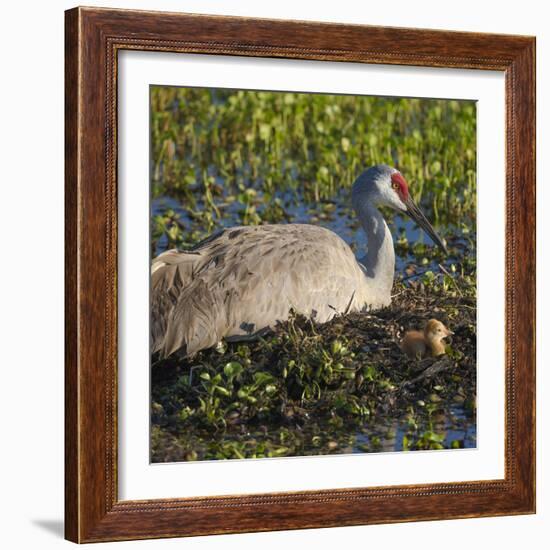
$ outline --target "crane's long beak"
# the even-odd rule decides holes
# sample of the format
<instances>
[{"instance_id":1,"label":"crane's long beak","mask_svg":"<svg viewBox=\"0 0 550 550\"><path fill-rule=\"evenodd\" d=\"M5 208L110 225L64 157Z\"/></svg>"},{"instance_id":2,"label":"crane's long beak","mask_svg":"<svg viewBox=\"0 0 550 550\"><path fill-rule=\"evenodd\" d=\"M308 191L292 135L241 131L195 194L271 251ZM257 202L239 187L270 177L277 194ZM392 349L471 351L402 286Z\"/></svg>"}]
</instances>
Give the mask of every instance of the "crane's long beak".
<instances>
[{"instance_id":1,"label":"crane's long beak","mask_svg":"<svg viewBox=\"0 0 550 550\"><path fill-rule=\"evenodd\" d=\"M408 198L404 202L407 208L406 212L417 224L420 227L427 233L435 244L439 246L442 251L446 254L448 254L446 246L424 214L415 203L409 194Z\"/></svg>"}]
</instances>

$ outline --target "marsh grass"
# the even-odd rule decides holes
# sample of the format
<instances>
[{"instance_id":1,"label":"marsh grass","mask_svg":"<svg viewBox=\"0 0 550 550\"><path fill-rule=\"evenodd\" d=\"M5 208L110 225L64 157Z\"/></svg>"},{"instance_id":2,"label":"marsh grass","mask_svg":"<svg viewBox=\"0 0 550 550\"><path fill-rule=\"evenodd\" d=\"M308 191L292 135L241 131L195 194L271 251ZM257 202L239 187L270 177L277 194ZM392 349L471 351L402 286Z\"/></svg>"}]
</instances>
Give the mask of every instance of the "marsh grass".
<instances>
[{"instance_id":1,"label":"marsh grass","mask_svg":"<svg viewBox=\"0 0 550 550\"><path fill-rule=\"evenodd\" d=\"M200 204L201 215L210 231L223 217L216 205L220 198L239 201L248 212L243 216L243 224L263 222L251 200L259 194L266 206L282 194L307 203L331 200L349 188L362 170L373 164L386 163L400 168L408 179L414 199L420 199L436 223L447 223L462 220L470 222L475 218L476 196L476 125L475 102L362 96L245 91L165 87L151 87L152 198L168 195L186 202L191 209Z\"/></svg>"}]
</instances>

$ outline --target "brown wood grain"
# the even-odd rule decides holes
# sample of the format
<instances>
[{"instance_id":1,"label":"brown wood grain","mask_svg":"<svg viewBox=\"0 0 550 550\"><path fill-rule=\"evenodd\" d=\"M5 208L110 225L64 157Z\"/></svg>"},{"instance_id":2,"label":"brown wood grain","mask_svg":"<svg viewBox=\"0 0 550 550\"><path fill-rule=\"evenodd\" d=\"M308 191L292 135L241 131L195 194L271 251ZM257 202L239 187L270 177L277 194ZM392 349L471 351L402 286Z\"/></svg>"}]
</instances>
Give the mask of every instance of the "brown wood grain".
<instances>
[{"instance_id":1,"label":"brown wood grain","mask_svg":"<svg viewBox=\"0 0 550 550\"><path fill-rule=\"evenodd\" d=\"M66 268L66 387L65 400L66 462L66 538L76 542L84 542L441 519L527 513L535 510L535 142L535 39L531 37L397 28L85 8L66 11ZM155 50L186 53L216 54L499 70L505 72L506 90L506 474L503 480L481 480L474 482L240 496L183 498L171 500L119 501L117 486L117 244L116 113L117 52L122 49Z\"/></svg>"},{"instance_id":2,"label":"brown wood grain","mask_svg":"<svg viewBox=\"0 0 550 550\"><path fill-rule=\"evenodd\" d=\"M78 481L78 399L74 393L78 387L78 284L77 278L78 264L78 217L76 213L78 200L78 100L78 88L76 84L78 72L78 34L70 30L76 28L78 23L78 11L72 10L66 14L65 57L65 196L65 370L65 476L67 481L65 485L65 537L71 540L78 540L78 519L77 515L79 486Z\"/></svg>"}]
</instances>

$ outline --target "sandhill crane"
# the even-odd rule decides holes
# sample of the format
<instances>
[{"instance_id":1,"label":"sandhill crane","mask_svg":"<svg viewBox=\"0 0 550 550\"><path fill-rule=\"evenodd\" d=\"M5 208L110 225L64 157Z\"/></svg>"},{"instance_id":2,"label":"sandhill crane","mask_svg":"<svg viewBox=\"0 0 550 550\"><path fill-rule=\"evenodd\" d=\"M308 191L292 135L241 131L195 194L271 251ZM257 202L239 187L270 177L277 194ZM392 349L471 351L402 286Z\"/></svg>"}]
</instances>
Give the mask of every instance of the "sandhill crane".
<instances>
[{"instance_id":1,"label":"sandhill crane","mask_svg":"<svg viewBox=\"0 0 550 550\"><path fill-rule=\"evenodd\" d=\"M440 321L436 319L430 319L422 332L416 330L408 331L405 335L401 343L401 350L411 358L424 357L431 355L436 357L445 353L445 345L444 340L455 333L450 330Z\"/></svg>"},{"instance_id":2,"label":"sandhill crane","mask_svg":"<svg viewBox=\"0 0 550 550\"><path fill-rule=\"evenodd\" d=\"M308 224L288 224L232 227L213 235L186 251L170 250L161 254L152 261L151 328L151 351L165 357L179 350L188 357L225 339L236 340L254 337L274 327L278 321L286 321L292 311L307 316L320 323L326 322L338 314L383 307L390 304L395 267L394 245L390 231L378 207L385 206L408 215L427 232L435 243L446 252L445 245L410 196L406 180L398 170L385 165L376 165L363 172L354 183L352 189L352 205L367 236L367 253L359 262L344 240L328 229Z\"/></svg>"}]
</instances>

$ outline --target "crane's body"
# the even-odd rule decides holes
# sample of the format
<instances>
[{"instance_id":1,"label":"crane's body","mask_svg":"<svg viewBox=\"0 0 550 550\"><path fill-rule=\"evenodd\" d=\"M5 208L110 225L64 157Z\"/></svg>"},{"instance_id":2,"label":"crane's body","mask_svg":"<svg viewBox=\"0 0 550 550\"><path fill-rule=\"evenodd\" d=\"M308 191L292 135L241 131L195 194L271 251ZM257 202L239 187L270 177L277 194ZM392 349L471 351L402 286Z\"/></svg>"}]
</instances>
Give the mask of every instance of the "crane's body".
<instances>
[{"instance_id":1,"label":"crane's body","mask_svg":"<svg viewBox=\"0 0 550 550\"><path fill-rule=\"evenodd\" d=\"M304 224L291 224L233 227L211 236L188 251L170 250L159 255L152 263L152 282L151 327L152 351L167 356L181 349L188 357L203 349L214 346L223 339L245 339L254 337L288 318L292 311L305 315L320 323L326 322L338 314L383 307L390 304L395 266L395 257L391 233L377 206L384 204L410 214L434 236L440 246L444 245L409 197L404 178L394 169L381 165L364 172L353 185L352 202L367 235L368 248L365 257L358 261L350 247L335 233L319 226ZM400 205L396 199L400 193L403 200ZM390 182L389 192L382 183Z\"/></svg>"}]
</instances>

